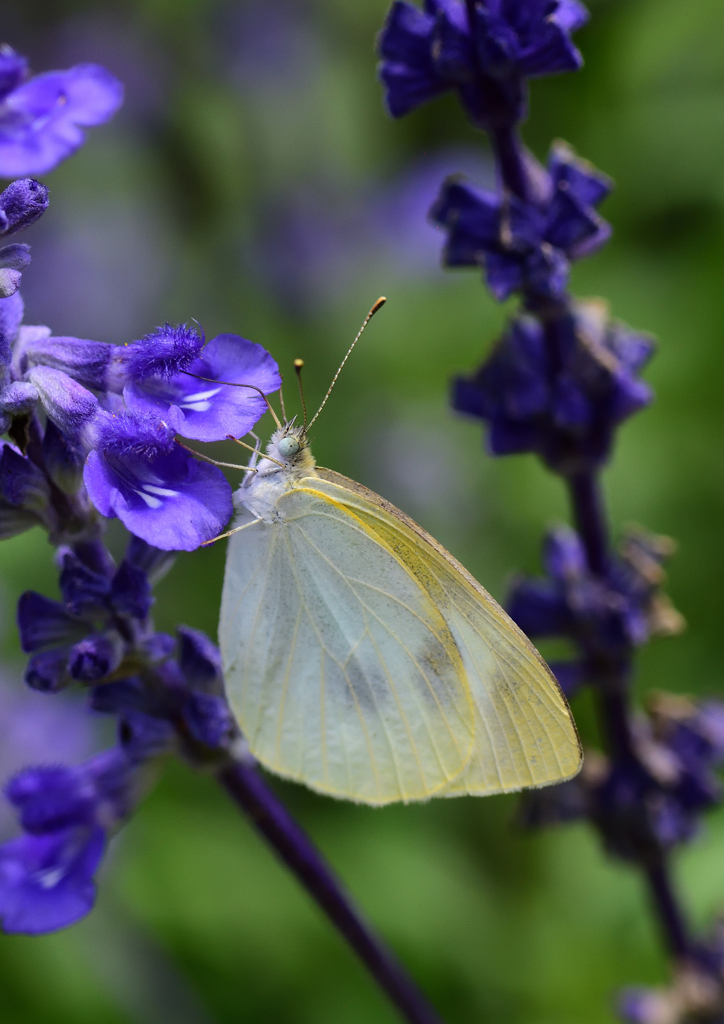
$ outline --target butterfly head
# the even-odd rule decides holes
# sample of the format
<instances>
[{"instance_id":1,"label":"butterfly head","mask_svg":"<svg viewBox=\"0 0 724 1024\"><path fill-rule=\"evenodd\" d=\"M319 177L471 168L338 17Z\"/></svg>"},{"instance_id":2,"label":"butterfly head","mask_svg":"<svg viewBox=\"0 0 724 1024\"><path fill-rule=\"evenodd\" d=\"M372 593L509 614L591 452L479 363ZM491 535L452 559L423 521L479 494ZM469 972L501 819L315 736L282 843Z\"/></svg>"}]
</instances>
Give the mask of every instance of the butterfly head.
<instances>
[{"instance_id":1,"label":"butterfly head","mask_svg":"<svg viewBox=\"0 0 724 1024\"><path fill-rule=\"evenodd\" d=\"M297 425L293 420L286 423L274 432L267 447L267 455L292 470L305 472L314 468L314 460L309 449L309 444L306 433L306 428L302 425Z\"/></svg>"}]
</instances>

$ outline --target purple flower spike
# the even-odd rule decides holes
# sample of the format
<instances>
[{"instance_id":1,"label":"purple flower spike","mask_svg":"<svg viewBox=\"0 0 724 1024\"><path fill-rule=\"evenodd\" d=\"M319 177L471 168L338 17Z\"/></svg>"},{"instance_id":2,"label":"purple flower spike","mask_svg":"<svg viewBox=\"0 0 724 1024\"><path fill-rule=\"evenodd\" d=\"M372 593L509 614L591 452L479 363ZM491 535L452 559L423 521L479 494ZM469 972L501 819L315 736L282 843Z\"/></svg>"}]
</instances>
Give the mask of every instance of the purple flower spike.
<instances>
[{"instance_id":1,"label":"purple flower spike","mask_svg":"<svg viewBox=\"0 0 724 1024\"><path fill-rule=\"evenodd\" d=\"M37 935L54 931L74 923L90 911L95 901L96 890L93 877L104 851L105 833L99 826L81 829L73 828L44 835L26 834L0 847L0 915L5 932Z\"/></svg>"},{"instance_id":2,"label":"purple flower spike","mask_svg":"<svg viewBox=\"0 0 724 1024\"><path fill-rule=\"evenodd\" d=\"M218 468L194 460L174 442L174 431L155 417L124 414L104 421L100 428L97 450L90 452L83 476L91 499L102 515L120 518L130 531L156 547L166 550L193 550L219 534L232 514L231 487Z\"/></svg>"},{"instance_id":3,"label":"purple flower spike","mask_svg":"<svg viewBox=\"0 0 724 1024\"><path fill-rule=\"evenodd\" d=\"M138 369L146 365L133 357L128 364L128 370L137 374L124 389L124 398L132 412L152 414L163 419L184 437L205 441L222 440L228 436L241 437L251 429L267 408L265 401L252 387L239 387L234 385L252 385L268 395L282 386L277 364L263 347L236 335L224 334L216 337L206 345L200 355L179 368L185 372L141 374Z\"/></svg>"},{"instance_id":4,"label":"purple flower spike","mask_svg":"<svg viewBox=\"0 0 724 1024\"><path fill-rule=\"evenodd\" d=\"M65 71L46 72L8 90L0 103L0 176L9 177L45 173L76 151L85 141L81 127L98 125L109 120L121 105L123 98L123 86L107 70L95 64L83 64ZM0 80L4 70L0 65Z\"/></svg>"}]
</instances>

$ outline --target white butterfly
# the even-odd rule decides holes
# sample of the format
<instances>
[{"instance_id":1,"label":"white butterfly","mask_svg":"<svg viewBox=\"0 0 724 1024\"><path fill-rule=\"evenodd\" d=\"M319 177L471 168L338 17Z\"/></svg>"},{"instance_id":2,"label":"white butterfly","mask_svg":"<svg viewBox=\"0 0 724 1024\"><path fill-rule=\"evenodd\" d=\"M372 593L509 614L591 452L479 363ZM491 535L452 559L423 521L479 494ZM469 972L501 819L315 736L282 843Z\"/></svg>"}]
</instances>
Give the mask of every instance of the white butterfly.
<instances>
[{"instance_id":1,"label":"white butterfly","mask_svg":"<svg viewBox=\"0 0 724 1024\"><path fill-rule=\"evenodd\" d=\"M582 755L576 728L556 680L534 647L495 601L451 555L402 512L360 484L316 465L308 445L306 425L282 424L269 441L266 458L252 460L250 476L234 496L242 517L229 542L219 633L228 699L252 753L266 768L326 794L372 805L423 800L433 796L482 795L547 785L570 778L580 770Z\"/></svg>"}]
</instances>

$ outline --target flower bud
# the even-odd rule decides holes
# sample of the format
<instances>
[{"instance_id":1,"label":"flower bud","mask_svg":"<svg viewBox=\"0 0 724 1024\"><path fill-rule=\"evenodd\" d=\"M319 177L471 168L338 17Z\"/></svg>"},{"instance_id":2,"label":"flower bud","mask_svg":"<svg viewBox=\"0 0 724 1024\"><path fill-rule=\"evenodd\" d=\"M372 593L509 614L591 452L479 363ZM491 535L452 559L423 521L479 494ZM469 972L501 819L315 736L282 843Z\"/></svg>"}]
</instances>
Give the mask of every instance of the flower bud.
<instances>
[{"instance_id":1,"label":"flower bud","mask_svg":"<svg viewBox=\"0 0 724 1024\"><path fill-rule=\"evenodd\" d=\"M12 234L27 227L40 217L48 207L49 203L47 187L32 178L22 178L11 183L0 195L0 234Z\"/></svg>"},{"instance_id":2,"label":"flower bud","mask_svg":"<svg viewBox=\"0 0 724 1024\"><path fill-rule=\"evenodd\" d=\"M177 630L180 646L179 663L186 682L191 688L213 694L221 694L223 690L221 658L217 647L203 632L181 625Z\"/></svg>"},{"instance_id":3,"label":"flower bud","mask_svg":"<svg viewBox=\"0 0 724 1024\"><path fill-rule=\"evenodd\" d=\"M26 667L24 678L25 682L30 688L43 693L56 693L71 681L67 671L68 663L68 649L64 647L39 652L33 655L29 660Z\"/></svg>"},{"instance_id":4,"label":"flower bud","mask_svg":"<svg viewBox=\"0 0 724 1024\"><path fill-rule=\"evenodd\" d=\"M105 343L66 337L55 337L45 336L26 341L21 339L23 345L22 349L26 367L39 366L47 366L62 371L87 388L104 391L108 388L108 372L116 346Z\"/></svg>"},{"instance_id":5,"label":"flower bud","mask_svg":"<svg viewBox=\"0 0 724 1024\"><path fill-rule=\"evenodd\" d=\"M28 265L31 259L28 245L20 243L14 243L0 249L0 298L7 298L16 293L19 287L23 269Z\"/></svg>"},{"instance_id":6,"label":"flower bud","mask_svg":"<svg viewBox=\"0 0 724 1024\"><path fill-rule=\"evenodd\" d=\"M233 730L233 718L226 702L222 697L218 697L203 693L195 692L189 695L184 707L184 719L191 736L200 743L213 748L220 746Z\"/></svg>"},{"instance_id":7,"label":"flower bud","mask_svg":"<svg viewBox=\"0 0 724 1024\"><path fill-rule=\"evenodd\" d=\"M94 634L84 638L71 649L69 660L69 668L70 674L74 679L85 682L96 682L113 673L121 664L124 654L124 644L120 636L114 630L106 633Z\"/></svg>"},{"instance_id":8,"label":"flower bud","mask_svg":"<svg viewBox=\"0 0 724 1024\"><path fill-rule=\"evenodd\" d=\"M38 393L36 388L28 382L18 381L8 385L0 391L0 409L11 417L26 415L32 412L38 400Z\"/></svg>"},{"instance_id":9,"label":"flower bud","mask_svg":"<svg viewBox=\"0 0 724 1024\"><path fill-rule=\"evenodd\" d=\"M89 630L89 625L82 620L72 615L58 602L32 591L27 591L21 595L18 604L17 620L22 648L26 653L34 652L40 648L73 643L81 639Z\"/></svg>"},{"instance_id":10,"label":"flower bud","mask_svg":"<svg viewBox=\"0 0 724 1024\"><path fill-rule=\"evenodd\" d=\"M62 371L50 367L38 366L30 369L27 375L28 379L37 389L40 400L48 416L73 443L81 443L89 437L87 429L100 410L97 398L89 391Z\"/></svg>"},{"instance_id":11,"label":"flower bud","mask_svg":"<svg viewBox=\"0 0 724 1024\"><path fill-rule=\"evenodd\" d=\"M23 456L9 444L0 442L0 500L13 507L41 514L47 509L49 500L49 487L45 478L39 469L27 458Z\"/></svg>"}]
</instances>

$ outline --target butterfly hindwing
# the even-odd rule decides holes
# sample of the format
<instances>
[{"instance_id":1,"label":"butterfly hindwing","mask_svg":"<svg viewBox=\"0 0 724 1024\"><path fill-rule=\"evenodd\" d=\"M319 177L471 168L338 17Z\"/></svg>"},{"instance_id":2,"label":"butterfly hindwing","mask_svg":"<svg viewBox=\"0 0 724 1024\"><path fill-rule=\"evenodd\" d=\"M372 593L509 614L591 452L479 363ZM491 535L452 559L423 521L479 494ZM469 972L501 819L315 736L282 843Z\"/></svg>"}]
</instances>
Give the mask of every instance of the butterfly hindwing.
<instances>
[{"instance_id":1,"label":"butterfly hindwing","mask_svg":"<svg viewBox=\"0 0 724 1024\"><path fill-rule=\"evenodd\" d=\"M475 713L458 644L426 587L391 548L343 502L303 486L291 489L278 500L279 521L249 525L230 540L220 625L220 638L229 700L253 754L270 769L329 794L373 804L424 799L444 789L463 773L474 749Z\"/></svg>"}]
</instances>

